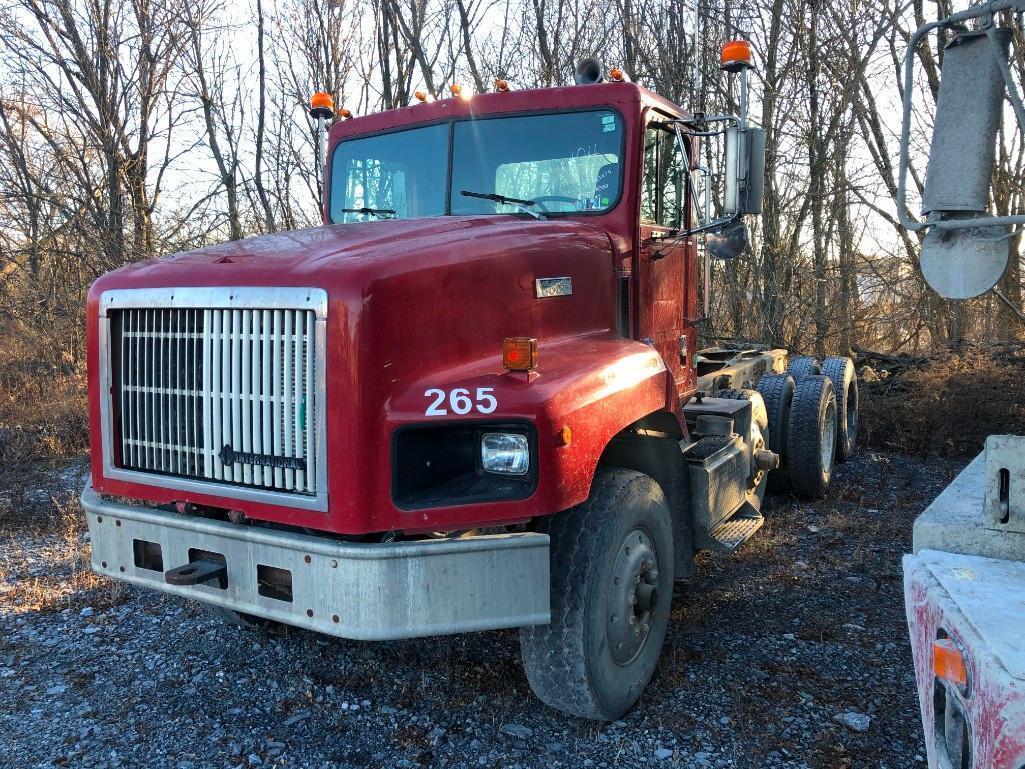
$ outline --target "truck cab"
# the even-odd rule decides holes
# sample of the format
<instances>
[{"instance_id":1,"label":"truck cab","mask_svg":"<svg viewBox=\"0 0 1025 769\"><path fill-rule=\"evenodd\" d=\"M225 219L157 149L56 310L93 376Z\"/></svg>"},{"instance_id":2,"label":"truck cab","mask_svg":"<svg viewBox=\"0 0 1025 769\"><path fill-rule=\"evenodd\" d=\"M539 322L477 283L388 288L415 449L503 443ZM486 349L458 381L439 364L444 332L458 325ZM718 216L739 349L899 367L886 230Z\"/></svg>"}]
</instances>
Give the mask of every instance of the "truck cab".
<instances>
[{"instance_id":1,"label":"truck cab","mask_svg":"<svg viewBox=\"0 0 1025 769\"><path fill-rule=\"evenodd\" d=\"M326 142L322 226L236 241L123 267L98 279L87 300L93 476L83 495L98 573L192 598L242 624L271 620L349 638L384 639L519 626L527 677L544 702L583 717L617 719L637 701L655 666L667 627L673 579L688 575L695 548L733 549L759 528L767 473L780 465L768 425L789 415L794 388L769 405L752 389L696 396L696 325L702 318L696 232L711 231L694 183L698 134L708 134L705 124L640 85L622 81L446 98L333 123ZM827 377L815 377L803 411L815 409L813 461L832 465L836 407ZM774 355L769 373L785 380L785 356ZM734 228L744 209L736 206L726 225Z\"/></svg>"}]
</instances>

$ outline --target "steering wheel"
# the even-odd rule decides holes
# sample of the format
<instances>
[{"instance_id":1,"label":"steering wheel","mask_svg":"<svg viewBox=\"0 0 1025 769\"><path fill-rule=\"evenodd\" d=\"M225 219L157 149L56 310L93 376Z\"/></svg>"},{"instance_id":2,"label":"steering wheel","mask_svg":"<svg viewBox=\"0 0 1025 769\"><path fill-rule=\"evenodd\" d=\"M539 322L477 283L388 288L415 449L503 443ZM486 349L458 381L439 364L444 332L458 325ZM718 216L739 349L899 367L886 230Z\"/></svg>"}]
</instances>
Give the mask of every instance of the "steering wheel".
<instances>
[{"instance_id":1,"label":"steering wheel","mask_svg":"<svg viewBox=\"0 0 1025 769\"><path fill-rule=\"evenodd\" d=\"M566 196L554 195L536 196L532 198L533 202L539 205L545 212L549 212L549 208L543 204L546 202L559 202L571 204L575 206L579 204L579 199Z\"/></svg>"}]
</instances>

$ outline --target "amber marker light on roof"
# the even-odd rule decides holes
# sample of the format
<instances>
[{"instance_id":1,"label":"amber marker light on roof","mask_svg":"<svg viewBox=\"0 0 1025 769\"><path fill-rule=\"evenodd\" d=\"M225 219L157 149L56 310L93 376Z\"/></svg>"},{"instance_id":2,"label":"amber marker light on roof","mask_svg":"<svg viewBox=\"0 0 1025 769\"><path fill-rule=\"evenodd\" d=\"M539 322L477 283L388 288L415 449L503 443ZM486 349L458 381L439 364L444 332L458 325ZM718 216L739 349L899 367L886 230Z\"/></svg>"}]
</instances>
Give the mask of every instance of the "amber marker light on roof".
<instances>
[{"instance_id":1,"label":"amber marker light on roof","mask_svg":"<svg viewBox=\"0 0 1025 769\"><path fill-rule=\"evenodd\" d=\"M950 638L936 640L933 645L933 653L934 657L933 664L935 676L962 687L967 686L967 670L963 655L955 643Z\"/></svg>"},{"instance_id":2,"label":"amber marker light on roof","mask_svg":"<svg viewBox=\"0 0 1025 769\"><path fill-rule=\"evenodd\" d=\"M429 103L434 101L434 97L427 93L421 90L417 90L414 94L415 98L419 101L423 103Z\"/></svg>"},{"instance_id":3,"label":"amber marker light on roof","mask_svg":"<svg viewBox=\"0 0 1025 769\"><path fill-rule=\"evenodd\" d=\"M621 69L617 67L613 67L610 71L609 76L612 81L620 82L624 80L624 73Z\"/></svg>"},{"instance_id":4,"label":"amber marker light on roof","mask_svg":"<svg viewBox=\"0 0 1025 769\"><path fill-rule=\"evenodd\" d=\"M348 119L352 117L351 111L345 108L340 108L337 112L338 116L345 119Z\"/></svg>"},{"instance_id":5,"label":"amber marker light on roof","mask_svg":"<svg viewBox=\"0 0 1025 769\"><path fill-rule=\"evenodd\" d=\"M536 367L538 355L536 338L520 337L512 337L503 339L503 367L510 371L531 371Z\"/></svg>"},{"instance_id":6,"label":"amber marker light on roof","mask_svg":"<svg viewBox=\"0 0 1025 769\"><path fill-rule=\"evenodd\" d=\"M496 92L508 92L510 89L510 85L508 81L500 78L495 80L495 86Z\"/></svg>"},{"instance_id":7,"label":"amber marker light on roof","mask_svg":"<svg viewBox=\"0 0 1025 769\"><path fill-rule=\"evenodd\" d=\"M744 68L753 66L753 50L750 42L745 40L734 40L726 43L722 46L721 53L721 68L728 71L736 72Z\"/></svg>"},{"instance_id":8,"label":"amber marker light on roof","mask_svg":"<svg viewBox=\"0 0 1025 769\"><path fill-rule=\"evenodd\" d=\"M333 99L330 93L326 92L315 92L311 99L311 109L322 109L333 110Z\"/></svg>"}]
</instances>

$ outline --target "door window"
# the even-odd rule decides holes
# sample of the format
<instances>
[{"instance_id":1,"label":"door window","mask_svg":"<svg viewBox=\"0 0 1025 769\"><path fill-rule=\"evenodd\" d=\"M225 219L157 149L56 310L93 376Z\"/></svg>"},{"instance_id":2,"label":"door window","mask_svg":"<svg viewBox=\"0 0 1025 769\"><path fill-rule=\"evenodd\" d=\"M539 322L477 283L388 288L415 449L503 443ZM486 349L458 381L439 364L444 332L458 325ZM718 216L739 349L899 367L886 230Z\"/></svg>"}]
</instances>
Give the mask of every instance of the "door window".
<instances>
[{"instance_id":1,"label":"door window","mask_svg":"<svg viewBox=\"0 0 1025 769\"><path fill-rule=\"evenodd\" d=\"M645 138L641 203L641 221L671 228L682 228L681 216L684 208L684 192L686 165L679 148L675 133L653 126L645 130Z\"/></svg>"}]
</instances>

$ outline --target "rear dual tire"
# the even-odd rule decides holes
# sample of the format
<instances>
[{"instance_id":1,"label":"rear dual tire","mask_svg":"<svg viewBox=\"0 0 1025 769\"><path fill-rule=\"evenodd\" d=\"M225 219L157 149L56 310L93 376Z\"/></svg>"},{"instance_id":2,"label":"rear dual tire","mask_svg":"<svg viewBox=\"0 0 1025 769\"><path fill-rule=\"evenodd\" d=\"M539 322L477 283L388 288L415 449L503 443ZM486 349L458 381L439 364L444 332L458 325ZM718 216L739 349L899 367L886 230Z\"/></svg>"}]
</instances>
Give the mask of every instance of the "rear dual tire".
<instances>
[{"instance_id":1,"label":"rear dual tire","mask_svg":"<svg viewBox=\"0 0 1025 769\"><path fill-rule=\"evenodd\" d=\"M830 484L836 448L837 418L837 405L831 380L827 376L809 375L796 384L787 430L786 453L789 468L788 477L792 491L798 496L810 499L818 499L825 495Z\"/></svg>"},{"instance_id":2,"label":"rear dual tire","mask_svg":"<svg viewBox=\"0 0 1025 769\"><path fill-rule=\"evenodd\" d=\"M799 356L789 360L786 371L796 382L808 376L820 375L822 372L822 367L817 358L806 356Z\"/></svg>"},{"instance_id":3,"label":"rear dual tire","mask_svg":"<svg viewBox=\"0 0 1025 769\"><path fill-rule=\"evenodd\" d=\"M789 421L795 389L795 381L789 373L764 375L758 382L757 389L763 399L768 419L768 448L780 457L780 465L768 474L767 489L774 493L783 493L789 489L787 454L787 440Z\"/></svg>"},{"instance_id":4,"label":"rear dual tire","mask_svg":"<svg viewBox=\"0 0 1025 769\"><path fill-rule=\"evenodd\" d=\"M668 626L673 584L673 524L661 487L648 476L625 468L599 468L587 502L542 520L538 530L549 534L551 562L551 623L520 629L521 652L526 675L535 694L545 703L570 715L599 720L616 720L634 706L655 671Z\"/></svg>"},{"instance_id":5,"label":"rear dual tire","mask_svg":"<svg viewBox=\"0 0 1025 769\"><path fill-rule=\"evenodd\" d=\"M858 386L854 363L849 357L829 357L822 363L822 374L830 378L833 385L836 401L836 415L837 427L835 461L844 464L853 454L856 447L858 424L859 402Z\"/></svg>"}]
</instances>

